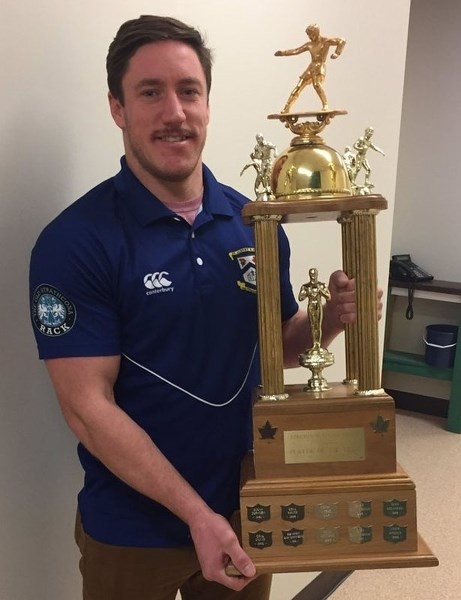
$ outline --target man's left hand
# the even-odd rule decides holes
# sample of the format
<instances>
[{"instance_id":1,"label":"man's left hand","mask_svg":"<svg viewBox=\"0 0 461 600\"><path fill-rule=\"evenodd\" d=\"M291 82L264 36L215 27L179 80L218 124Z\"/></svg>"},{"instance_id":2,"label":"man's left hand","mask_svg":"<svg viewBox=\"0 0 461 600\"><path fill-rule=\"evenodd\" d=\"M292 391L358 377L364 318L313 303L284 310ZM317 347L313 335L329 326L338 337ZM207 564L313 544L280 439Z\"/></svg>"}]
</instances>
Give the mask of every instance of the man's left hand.
<instances>
[{"instance_id":1,"label":"man's left hand","mask_svg":"<svg viewBox=\"0 0 461 600\"><path fill-rule=\"evenodd\" d=\"M331 298L326 304L324 308L324 317L325 325L327 325L330 333L339 332L344 329L344 325L355 322L357 312L355 283L355 279L349 279L343 271L339 270L330 275L329 287ZM378 288L377 295L377 318L381 320L383 304L382 302L383 290Z\"/></svg>"}]
</instances>

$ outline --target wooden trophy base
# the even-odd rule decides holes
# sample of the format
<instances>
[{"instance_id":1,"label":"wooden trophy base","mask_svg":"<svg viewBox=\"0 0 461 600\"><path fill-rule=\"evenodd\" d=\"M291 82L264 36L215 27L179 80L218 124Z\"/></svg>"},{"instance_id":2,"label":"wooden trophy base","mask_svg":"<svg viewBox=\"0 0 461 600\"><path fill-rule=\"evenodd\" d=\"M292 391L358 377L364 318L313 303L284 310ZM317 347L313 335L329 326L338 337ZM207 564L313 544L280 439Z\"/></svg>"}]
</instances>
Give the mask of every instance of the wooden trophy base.
<instances>
[{"instance_id":1,"label":"wooden trophy base","mask_svg":"<svg viewBox=\"0 0 461 600\"><path fill-rule=\"evenodd\" d=\"M249 454L243 464L239 525L242 546L254 563L259 573L290 572L436 566L438 561L416 531L416 496L414 483L400 467L394 473L348 477L301 477L286 479L255 479L253 455ZM227 573L238 574L231 566Z\"/></svg>"},{"instance_id":2,"label":"wooden trophy base","mask_svg":"<svg viewBox=\"0 0 461 600\"><path fill-rule=\"evenodd\" d=\"M253 561L259 573L436 566L438 561L417 532L416 492L414 483L396 462L395 441L395 412L393 399L383 392L368 396L358 396L352 386L332 383L332 388L324 392L305 392L302 385L286 386L288 400L256 400L253 409L254 433L254 451L243 460L240 499L240 514L236 520L242 546ZM231 565L227 573L238 574Z\"/></svg>"},{"instance_id":3,"label":"wooden trophy base","mask_svg":"<svg viewBox=\"0 0 461 600\"><path fill-rule=\"evenodd\" d=\"M256 399L253 408L254 448L255 473L257 478L263 478L347 475L396 472L395 432L395 409L393 399L385 393L364 397L356 395L353 385L333 384L330 390L319 392L305 392L302 384L285 386L290 398L279 401L265 401Z\"/></svg>"}]
</instances>

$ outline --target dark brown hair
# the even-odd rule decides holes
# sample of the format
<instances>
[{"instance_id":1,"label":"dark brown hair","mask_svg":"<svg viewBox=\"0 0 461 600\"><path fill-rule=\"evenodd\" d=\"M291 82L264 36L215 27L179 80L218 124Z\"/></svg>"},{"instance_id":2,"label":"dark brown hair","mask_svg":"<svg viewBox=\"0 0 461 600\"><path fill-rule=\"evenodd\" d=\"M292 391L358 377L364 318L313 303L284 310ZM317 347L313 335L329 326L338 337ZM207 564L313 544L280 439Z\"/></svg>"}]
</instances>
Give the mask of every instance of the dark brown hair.
<instances>
[{"instance_id":1,"label":"dark brown hair","mask_svg":"<svg viewBox=\"0 0 461 600\"><path fill-rule=\"evenodd\" d=\"M106 63L108 87L112 95L123 104L123 98L122 79L128 67L130 59L140 47L147 44L164 40L173 40L182 42L191 46L196 53L204 72L209 95L211 84L212 57L210 49L205 46L205 42L199 31L174 18L161 16L143 15L136 19L130 20L122 24L109 47Z\"/></svg>"}]
</instances>

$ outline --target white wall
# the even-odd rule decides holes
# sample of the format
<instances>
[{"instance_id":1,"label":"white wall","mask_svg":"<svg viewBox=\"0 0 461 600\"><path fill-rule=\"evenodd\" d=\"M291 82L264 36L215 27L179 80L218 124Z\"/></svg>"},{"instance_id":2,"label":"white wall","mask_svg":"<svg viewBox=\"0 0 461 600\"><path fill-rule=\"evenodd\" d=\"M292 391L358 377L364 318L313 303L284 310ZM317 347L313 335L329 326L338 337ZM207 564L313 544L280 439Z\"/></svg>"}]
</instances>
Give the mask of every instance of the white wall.
<instances>
[{"instance_id":1,"label":"white wall","mask_svg":"<svg viewBox=\"0 0 461 600\"><path fill-rule=\"evenodd\" d=\"M461 3L457 0L418 0L411 5L406 66L395 207L391 249L392 254L410 253L415 261L440 280L461 281L461 238L460 234L461 208L459 189L459 177L461 122L459 111L461 104L461 73L459 67L459 33L461 26ZM404 319L408 301L398 297L393 312L390 342L390 348L425 355L425 345L423 341L426 325L437 323L459 323L460 315L458 305L414 299L414 319L410 321ZM451 383L389 372L385 372L383 384L388 388L445 399L450 397Z\"/></svg>"},{"instance_id":2,"label":"white wall","mask_svg":"<svg viewBox=\"0 0 461 600\"><path fill-rule=\"evenodd\" d=\"M170 14L200 27L206 33L216 56L212 98L212 119L205 159L221 179L252 195L251 176L239 177L259 130L281 148L289 144L290 136L281 124L266 120L266 114L279 111L306 64L307 57L273 58L274 50L296 46L304 41L306 24L318 22L324 34L345 37L348 43L340 59L327 65L327 91L331 107L346 108L350 115L336 119L325 133L326 142L340 150L355 140L369 124L375 127L375 143L385 150L387 157L371 156L376 190L387 198L391 207L378 217L380 281L386 282L392 220L409 7L409 0L343 0L291 0L287 3L264 0L221 2L207 0L108 1L3 0L0 27L0 79L2 83L0 121L0 216L2 292L0 299L1 307L0 370L1 413L0 424L0 600L78 600L80 585L72 534L76 493L82 481L75 453L75 442L64 425L42 365L38 362L28 315L27 273L30 250L40 230L56 213L94 185L116 172L122 148L120 136L107 111L104 64L107 48L121 22L144 13ZM288 232L292 239L295 289L304 281L308 267L317 265L322 279L341 264L338 225L294 227ZM342 377L340 355L335 377ZM306 108L312 108L306 95Z\"/></svg>"},{"instance_id":3,"label":"white wall","mask_svg":"<svg viewBox=\"0 0 461 600\"><path fill-rule=\"evenodd\" d=\"M461 103L461 76L459 52L459 33L461 29L461 3L457 0L418 0L412 4L409 32L397 185L395 216L392 240L392 250L393 254L410 253L413 259L440 280L461 281L461 244L460 149L461 127L460 109Z\"/></svg>"}]
</instances>

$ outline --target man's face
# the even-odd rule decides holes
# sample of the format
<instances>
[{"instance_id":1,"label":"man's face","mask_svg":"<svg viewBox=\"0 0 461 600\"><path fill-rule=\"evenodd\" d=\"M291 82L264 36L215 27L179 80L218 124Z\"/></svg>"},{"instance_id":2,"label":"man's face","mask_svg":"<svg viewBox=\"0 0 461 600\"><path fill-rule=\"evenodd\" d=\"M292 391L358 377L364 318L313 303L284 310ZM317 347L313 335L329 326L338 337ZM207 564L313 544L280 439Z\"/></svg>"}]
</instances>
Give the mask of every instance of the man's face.
<instances>
[{"instance_id":1,"label":"man's face","mask_svg":"<svg viewBox=\"0 0 461 600\"><path fill-rule=\"evenodd\" d=\"M201 182L201 154L205 143L209 112L206 82L203 69L195 52L191 47L181 42L166 40L141 46L132 57L122 81L124 103L109 95L111 111L115 122L123 131L126 156L130 168L144 183L152 179L163 182Z\"/></svg>"}]
</instances>

